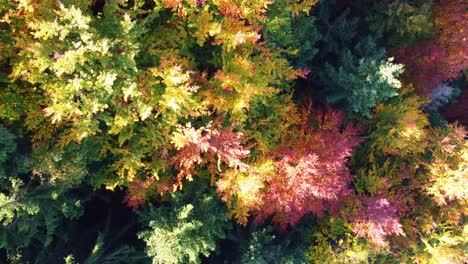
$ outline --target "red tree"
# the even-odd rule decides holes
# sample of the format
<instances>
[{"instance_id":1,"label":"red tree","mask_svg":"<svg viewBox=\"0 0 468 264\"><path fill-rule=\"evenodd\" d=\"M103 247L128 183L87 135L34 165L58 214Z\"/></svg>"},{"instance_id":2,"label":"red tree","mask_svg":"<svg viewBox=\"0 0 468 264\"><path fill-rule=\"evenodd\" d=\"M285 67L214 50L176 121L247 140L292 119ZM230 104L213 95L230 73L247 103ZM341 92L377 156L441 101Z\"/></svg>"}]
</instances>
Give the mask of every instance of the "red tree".
<instances>
[{"instance_id":1,"label":"red tree","mask_svg":"<svg viewBox=\"0 0 468 264\"><path fill-rule=\"evenodd\" d=\"M261 221L273 215L273 219L282 229L296 225L305 214L310 213L321 216L324 210L337 208L340 203L340 198L347 195L351 192L349 185L353 178L347 166L348 159L352 154L352 148L360 143L358 136L359 128L351 125L339 131L345 115L342 111L329 110L314 117L319 127L314 130L304 122L303 126L299 130L294 132L298 138L289 138L277 152L272 154L272 158L276 161L277 175L267 180L267 186L264 196L264 200L262 208L256 212L256 222Z\"/></svg>"},{"instance_id":2,"label":"red tree","mask_svg":"<svg viewBox=\"0 0 468 264\"><path fill-rule=\"evenodd\" d=\"M440 82L458 77L460 71L468 68L468 43L466 40L466 31L468 27L468 22L466 10L466 5L463 1L453 0L447 1L442 1L437 5L433 9L435 25L437 29L436 38L426 42L415 43L412 46L395 51L390 51L391 55L396 57L398 62L406 65L406 69L403 75L404 79L408 82L413 83L417 91L421 94L428 95L433 88Z\"/></svg>"},{"instance_id":3,"label":"red tree","mask_svg":"<svg viewBox=\"0 0 468 264\"><path fill-rule=\"evenodd\" d=\"M466 87L463 91L460 97L458 98L456 103L443 107L441 112L448 121L453 122L457 121L461 124L467 127L468 127L468 87Z\"/></svg>"},{"instance_id":4,"label":"red tree","mask_svg":"<svg viewBox=\"0 0 468 264\"><path fill-rule=\"evenodd\" d=\"M397 215L397 207L395 203L389 202L386 198L376 197L368 197L364 196L359 199L361 202L361 208L353 223L356 234L360 237L366 237L375 246L383 247L387 245L385 240L388 235L400 235L405 236L398 216Z\"/></svg>"}]
</instances>

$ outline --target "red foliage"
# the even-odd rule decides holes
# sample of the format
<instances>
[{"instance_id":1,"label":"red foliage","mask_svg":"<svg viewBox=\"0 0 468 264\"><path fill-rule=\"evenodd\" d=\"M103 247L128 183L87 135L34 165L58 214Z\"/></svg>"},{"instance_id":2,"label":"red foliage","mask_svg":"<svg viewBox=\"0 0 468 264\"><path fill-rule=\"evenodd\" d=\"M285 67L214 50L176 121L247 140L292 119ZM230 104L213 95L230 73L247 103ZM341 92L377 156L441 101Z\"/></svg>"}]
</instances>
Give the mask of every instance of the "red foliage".
<instances>
[{"instance_id":1,"label":"red foliage","mask_svg":"<svg viewBox=\"0 0 468 264\"><path fill-rule=\"evenodd\" d=\"M173 142L179 150L178 154L173 158L172 162L179 172L178 177L179 185L184 178L190 179L195 170L196 166L209 161L216 161L218 170L221 171L221 162L223 162L232 168L240 169L242 171L248 170L249 166L240 160L249 156L250 152L248 147L242 146L243 133L237 132L233 132L233 126L220 130L211 127L211 123L207 126L196 129L189 124L187 126L178 128L177 135L173 140ZM204 152L208 156L201 157Z\"/></svg>"},{"instance_id":2,"label":"red foliage","mask_svg":"<svg viewBox=\"0 0 468 264\"><path fill-rule=\"evenodd\" d=\"M263 206L256 214L256 222L262 221L272 215L275 222L279 224L282 229L296 225L305 214L310 213L321 216L324 210L337 208L340 203L340 198L351 193L349 185L353 178L347 166L348 159L352 154L352 148L360 143L358 136L359 128L349 125L341 132L340 129L345 113L329 109L324 113L319 113L315 118L318 123L318 129L314 130L304 124L302 128L294 132L298 137L285 142L276 153L271 154L276 163L278 175L268 180L268 187L266 191Z\"/></svg>"},{"instance_id":3,"label":"red foliage","mask_svg":"<svg viewBox=\"0 0 468 264\"><path fill-rule=\"evenodd\" d=\"M433 8L436 26L439 30L439 42L442 48L446 51L447 55L444 61L445 65L444 70L449 78L456 77L459 73L459 71L468 68L468 42L466 42L468 25L468 14L467 10L468 6L466 1L454 0L439 1L441 2Z\"/></svg>"},{"instance_id":4,"label":"red foliage","mask_svg":"<svg viewBox=\"0 0 468 264\"><path fill-rule=\"evenodd\" d=\"M141 205L148 201L152 193L166 193L170 191L171 184L167 182L158 182L155 177L150 177L145 180L136 179L129 183L127 191L124 199L124 203L128 206L134 208L132 209L136 209Z\"/></svg>"},{"instance_id":5,"label":"red foliage","mask_svg":"<svg viewBox=\"0 0 468 264\"><path fill-rule=\"evenodd\" d=\"M385 198L364 196L359 198L362 206L358 214L353 223L355 232L358 236L367 238L374 246L381 247L387 246L387 242L385 240L388 235L400 235L405 236L397 214L397 207L395 203L391 203Z\"/></svg>"},{"instance_id":6,"label":"red foliage","mask_svg":"<svg viewBox=\"0 0 468 264\"><path fill-rule=\"evenodd\" d=\"M418 43L408 48L403 48L391 54L396 57L399 63L405 64L405 70L402 76L407 82L412 83L419 93L427 95L436 85L442 81L450 78L448 74L442 66L443 61L446 56L445 52L438 43L434 41L429 41L431 42Z\"/></svg>"},{"instance_id":7,"label":"red foliage","mask_svg":"<svg viewBox=\"0 0 468 264\"><path fill-rule=\"evenodd\" d=\"M184 179L192 180L192 176L195 172L197 167L208 163L211 172L221 171L221 163L225 163L228 167L246 171L251 168L241 160L249 156L250 152L248 147L242 146L243 133L237 132L233 132L233 126L219 130L211 127L211 123L206 126L196 129L189 124L179 127L173 137L172 142L179 151L172 159L171 162L179 172L176 183L172 180L158 180L154 177L150 177L145 180L136 179L129 183L125 202L129 206L135 208L147 201L150 195L158 193L162 194L170 192L181 186Z\"/></svg>"},{"instance_id":8,"label":"red foliage","mask_svg":"<svg viewBox=\"0 0 468 264\"><path fill-rule=\"evenodd\" d=\"M442 114L448 121L453 122L457 121L461 124L467 127L468 127L468 87L466 87L463 91L461 96L458 98L456 103L442 108L441 112Z\"/></svg>"},{"instance_id":9,"label":"red foliage","mask_svg":"<svg viewBox=\"0 0 468 264\"><path fill-rule=\"evenodd\" d=\"M435 24L437 29L436 38L428 42L416 43L409 47L390 52L391 55L396 57L398 62L406 64L406 69L403 76L406 81L414 84L416 91L423 95L428 95L433 88L440 82L457 77L460 71L468 68L468 45L465 32L468 27L468 20L465 13L466 7L461 1L453 0L440 2L434 9Z\"/></svg>"}]
</instances>

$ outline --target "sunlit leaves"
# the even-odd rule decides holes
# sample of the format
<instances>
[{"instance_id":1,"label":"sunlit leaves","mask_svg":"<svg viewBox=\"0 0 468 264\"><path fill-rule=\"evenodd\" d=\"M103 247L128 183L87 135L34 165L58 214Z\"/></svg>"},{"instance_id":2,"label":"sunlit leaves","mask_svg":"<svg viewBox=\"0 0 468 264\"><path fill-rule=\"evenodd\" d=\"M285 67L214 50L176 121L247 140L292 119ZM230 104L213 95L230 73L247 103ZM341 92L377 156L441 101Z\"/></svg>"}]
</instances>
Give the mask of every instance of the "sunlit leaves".
<instances>
[{"instance_id":1,"label":"sunlit leaves","mask_svg":"<svg viewBox=\"0 0 468 264\"><path fill-rule=\"evenodd\" d=\"M227 202L230 215L237 219L239 223L246 224L247 216L251 213L255 213L257 221L262 221L271 216L275 222L283 228L296 225L299 220L307 213L312 213L321 216L325 210L335 208L340 202L340 198L347 195L350 191L348 185L351 180L352 176L347 168L347 159L351 156L353 147L358 145L360 141L358 137L359 129L349 124L342 132L339 128L344 118L344 113L329 109L325 112L317 114L314 118L319 127L314 130L308 120L308 115L305 109L302 118L302 126L290 128L291 136L285 136L278 150L267 154L270 158L252 165L248 171L243 173L238 173L234 171L227 171L217 183L218 189L225 202Z\"/></svg>"},{"instance_id":2,"label":"sunlit leaves","mask_svg":"<svg viewBox=\"0 0 468 264\"><path fill-rule=\"evenodd\" d=\"M466 201L468 198L468 143L465 138L467 134L463 127L450 125L447 133L440 131L435 131L435 139L439 139L434 144L433 158L431 162L428 166L429 171L428 175L429 177L428 181L425 185L425 190L439 205L444 206L454 200L459 200Z\"/></svg>"},{"instance_id":3,"label":"sunlit leaves","mask_svg":"<svg viewBox=\"0 0 468 264\"><path fill-rule=\"evenodd\" d=\"M266 186L266 180L269 179L275 175L277 171L272 160L267 160L258 164L254 164L250 166L250 170L246 172L240 172L236 170L229 170L223 173L221 178L216 182L217 190L223 201L227 204L228 210L228 216L237 220L238 223L245 226L248 222L248 218L252 210L259 210L262 208L264 200L264 189Z\"/></svg>"},{"instance_id":4,"label":"sunlit leaves","mask_svg":"<svg viewBox=\"0 0 468 264\"><path fill-rule=\"evenodd\" d=\"M224 209L219 200L212 195L199 195L196 199L189 202L177 196L171 199L171 203L172 207L165 206L158 208L151 207L147 210L139 212L143 223L147 229L139 233L139 237L145 241L147 254L152 257L154 264L161 263L201 263L200 255L209 256L211 252L215 250L217 240L225 238L225 231L227 227L226 219Z\"/></svg>"},{"instance_id":5,"label":"sunlit leaves","mask_svg":"<svg viewBox=\"0 0 468 264\"><path fill-rule=\"evenodd\" d=\"M116 1L103 4L102 15L93 15L83 6L87 4L73 5L68 3L53 5L56 9L46 10L38 9L29 15L35 17L21 29L25 32L16 37L22 49L15 63L12 76L15 80L29 82L41 96L40 111L34 114L34 118L42 117L41 122L35 122L31 128L45 130L44 123L52 124L54 131L61 131L55 136L59 139L55 147L66 148L73 142L80 143L89 138L97 138L104 143L100 152L101 158L108 158L110 162L109 172L113 171L119 178L97 181L112 189L119 185L126 185L162 174L169 176L172 164L180 175L171 180L179 185L184 178L190 178L195 167L209 165L211 172L221 171L221 163L225 163L228 167L245 170L248 166L239 161L248 156L247 147L244 151L238 143L225 143L241 136L242 132L228 132L235 127L229 129L218 127L210 132L210 147L202 147L200 157L188 154L189 145L182 148L171 144L171 136L180 124L187 124L198 118L227 118L239 125L246 121L253 103L277 96L278 92L289 89L289 82L301 74L289 66L286 60L260 43L260 26L270 2L249 2L201 1L197 2L167 1L154 7L154 11L140 10L144 18L138 16L133 10L142 4L137 2L130 10ZM219 62L214 69L201 69L197 67L199 58L195 58L191 52L197 46L220 46L213 54ZM46 141L47 133L41 131L40 138ZM167 20L158 20L160 16L165 16ZM186 21L190 22L188 27L184 26ZM50 147L56 142L50 142Z\"/></svg>"},{"instance_id":6,"label":"sunlit leaves","mask_svg":"<svg viewBox=\"0 0 468 264\"><path fill-rule=\"evenodd\" d=\"M190 123L183 127L179 127L173 135L172 142L175 147L179 150L178 154L174 157L173 162L179 171L178 178L179 183L185 178L192 180L192 175L195 171L196 166L207 160L215 161L218 170L221 171L221 162L225 162L229 167L245 171L250 167L241 160L249 156L250 151L242 145L242 133L237 133L232 131L232 127L227 129L219 130L216 128L212 128L210 123L205 127L197 129L193 128ZM207 153L208 157L202 157L202 153Z\"/></svg>"},{"instance_id":7,"label":"sunlit leaves","mask_svg":"<svg viewBox=\"0 0 468 264\"><path fill-rule=\"evenodd\" d=\"M377 197L371 198L362 197L360 199L363 203L363 207L356 218L353 223L356 234L361 237L367 237L373 245L383 247L389 245L385 241L386 236L393 235L405 235L396 213L397 213L395 206L386 199Z\"/></svg>"},{"instance_id":8,"label":"sunlit leaves","mask_svg":"<svg viewBox=\"0 0 468 264\"><path fill-rule=\"evenodd\" d=\"M91 26L91 18L74 6L66 7L62 5L56 12L56 19L32 21L28 25L34 37L22 54L23 60L17 63L13 73L14 77L23 79L35 84L40 84L42 89L49 100L49 104L44 110L45 115L51 117L51 121L55 123L69 121L78 122L77 119L84 118L92 118L112 105L112 99L119 97L118 90L129 96L129 88L137 86L132 78L116 79L119 74L134 75L136 70L134 58L138 48L134 43L130 43L138 33L137 31L130 37L122 35L120 39L111 40L105 37L99 36L98 30ZM135 27L127 15L119 24L114 25L121 28L124 34ZM115 54L118 45L126 51ZM122 63L118 70L113 67L118 61ZM89 68L88 65L96 65L96 68ZM41 45L33 41L42 41ZM91 134L98 131L90 130Z\"/></svg>"},{"instance_id":9,"label":"sunlit leaves","mask_svg":"<svg viewBox=\"0 0 468 264\"><path fill-rule=\"evenodd\" d=\"M424 246L416 252L412 258L415 263L465 263L468 259L468 258L464 249L468 243L467 239L468 235L468 225L465 224L459 228L449 227L443 226L421 238Z\"/></svg>"},{"instance_id":10,"label":"sunlit leaves","mask_svg":"<svg viewBox=\"0 0 468 264\"><path fill-rule=\"evenodd\" d=\"M397 48L428 36L431 30L430 5L413 1L386 2L369 5L375 15L359 14L371 0L341 1L321 1L318 9L310 9L318 1L236 0L93 1L86 0L0 1L0 44L1 122L21 133L16 150L13 136L0 129L0 205L0 223L23 241L0 234L0 241L12 248L45 236L44 244L50 244L63 216L71 218L79 216L80 202L69 201L62 195L69 190L84 185L111 190L122 188L125 193L124 203L134 209L152 208L139 215L146 230L140 233L154 262L184 263L204 261L218 246L227 244L224 231L228 218L238 222L239 237L245 237L249 248L239 248L234 259L244 262L303 262L303 253L279 244L270 231L254 232L255 226L275 224L281 231L315 229L312 233L302 233L310 242L309 258L314 262L388 260L383 249L371 250L373 246L391 250L393 259L413 255L415 261L425 260L424 250L432 256L449 252L459 253L461 232L457 230L451 235L432 236L443 225L459 228L466 214L466 131L450 124L434 130L421 109L426 102L412 93L398 78L402 75L417 86L429 87L457 74L464 68L462 8L457 1L434 5L435 26L440 32L436 40L416 44L394 53L404 67L385 55L385 48ZM448 99L453 89L443 85L433 93L433 110ZM100 235L92 252L98 252L103 240ZM315 103L299 110L298 106L308 100ZM325 105L325 100L344 111L336 111ZM56 207L48 212L43 200Z\"/></svg>"},{"instance_id":11,"label":"sunlit leaves","mask_svg":"<svg viewBox=\"0 0 468 264\"><path fill-rule=\"evenodd\" d=\"M411 88L405 88L405 91L402 91L400 96L392 99L386 103L380 104L376 107L374 119L370 121L372 130L369 136L370 145L369 149L370 153L369 157L372 162L379 153L386 154L397 155L403 157L407 157L412 154L424 152L426 137L425 127L428 125L428 120L420 108L424 101L407 90Z\"/></svg>"}]
</instances>

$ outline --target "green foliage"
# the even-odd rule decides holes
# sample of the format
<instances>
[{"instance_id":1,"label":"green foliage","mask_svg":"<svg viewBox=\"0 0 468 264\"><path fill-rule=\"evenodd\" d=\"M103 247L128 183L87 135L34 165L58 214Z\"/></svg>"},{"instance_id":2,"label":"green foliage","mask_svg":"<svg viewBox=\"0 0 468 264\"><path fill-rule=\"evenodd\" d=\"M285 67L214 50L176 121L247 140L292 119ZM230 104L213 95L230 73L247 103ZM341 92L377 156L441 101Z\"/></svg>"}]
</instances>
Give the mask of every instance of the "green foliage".
<instances>
[{"instance_id":1,"label":"green foliage","mask_svg":"<svg viewBox=\"0 0 468 264\"><path fill-rule=\"evenodd\" d=\"M288 58L292 63L292 65L298 68L303 68L308 67L311 61L319 50L314 46L321 36L315 25L316 19L314 16L306 14L301 14L298 16L292 16L290 8L284 1L275 1L269 8L268 18L263 29L264 38L269 42L268 44L281 49L287 52Z\"/></svg>"},{"instance_id":2,"label":"green foliage","mask_svg":"<svg viewBox=\"0 0 468 264\"><path fill-rule=\"evenodd\" d=\"M429 124L428 119L421 109L425 101L413 93L412 86L401 88L399 96L391 98L384 103L377 105L373 118L366 121L367 132L365 143L361 146L353 157L352 165L355 170L356 176L354 184L356 189L360 194L365 193L375 195L387 186L394 184L400 186L406 177L415 172L411 170L420 166L428 145L427 139L428 133L426 129Z\"/></svg>"},{"instance_id":3,"label":"green foliage","mask_svg":"<svg viewBox=\"0 0 468 264\"><path fill-rule=\"evenodd\" d=\"M258 264L277 263L286 264L305 263L309 263L304 254L304 248L301 247L299 238L293 236L275 235L271 227L266 227L251 233L251 237L242 254L238 263Z\"/></svg>"},{"instance_id":4,"label":"green foliage","mask_svg":"<svg viewBox=\"0 0 468 264\"><path fill-rule=\"evenodd\" d=\"M380 153L398 155L404 159L409 158L414 154L423 153L425 146L425 141L426 133L424 129L429 124L427 119L421 109L424 101L411 92L405 91L401 91L400 96L391 99L387 102L379 105L376 109L375 117L369 124L370 130L372 131L368 138L371 143L368 149L370 152L369 157L371 161L376 157L376 153Z\"/></svg>"},{"instance_id":5,"label":"green foliage","mask_svg":"<svg viewBox=\"0 0 468 264\"><path fill-rule=\"evenodd\" d=\"M95 167L96 171L90 171L95 163L99 161L99 145L95 141L86 139L80 144L72 143L65 149L55 148L51 151L43 147L37 148L32 151L33 158L31 162L34 167L41 175L41 179L55 185L57 187L61 186L70 188L78 185L82 183L86 180L92 182L93 173L98 173L100 178L104 174Z\"/></svg>"},{"instance_id":6,"label":"green foliage","mask_svg":"<svg viewBox=\"0 0 468 264\"><path fill-rule=\"evenodd\" d=\"M378 261L380 252L372 247L372 246L356 238L348 237L350 238L339 239L336 246L332 247L330 241L334 242L334 241L323 236L324 235L317 234L315 238L314 244L309 247L307 252L307 256L312 263L331 263L336 264L340 263L344 264L349 263L358 263L362 264L373 263L384 263Z\"/></svg>"},{"instance_id":7,"label":"green foliage","mask_svg":"<svg viewBox=\"0 0 468 264\"><path fill-rule=\"evenodd\" d=\"M56 237L60 235L62 221L76 219L83 213L80 200L68 194L58 195L52 191L37 189L33 193L24 191L27 187L17 187L11 191L10 196L6 196L4 193L0 194L0 202L2 207L0 215L0 219L2 224L0 228L1 237L0 242L0 248L4 248L9 252L15 252L16 250L25 251L23 254L38 254L38 259L40 255L47 254L48 248ZM30 246L34 242L35 251L41 249L37 252L29 252Z\"/></svg>"},{"instance_id":8,"label":"green foliage","mask_svg":"<svg viewBox=\"0 0 468 264\"><path fill-rule=\"evenodd\" d=\"M205 194L197 191L194 193L187 192L186 195L176 194L169 200L167 205L163 205L159 207L150 206L145 210L139 212L140 219L146 230L139 233L139 238L144 240L146 244L146 253L153 259L153 263L201 263L201 255L208 257L216 248L217 241L226 237L226 229L229 227L226 216L226 211L219 199L212 193Z\"/></svg>"},{"instance_id":9,"label":"green foliage","mask_svg":"<svg viewBox=\"0 0 468 264\"><path fill-rule=\"evenodd\" d=\"M420 247L413 252L411 259L416 263L465 263L468 259L466 255L466 250L468 246L467 235L468 237L468 227L466 224L460 228L443 226L421 238L424 245Z\"/></svg>"},{"instance_id":10,"label":"green foliage","mask_svg":"<svg viewBox=\"0 0 468 264\"><path fill-rule=\"evenodd\" d=\"M317 44L318 48L320 52L317 55L317 63L319 63L317 70L319 70L324 66L320 63L323 63L330 60L334 62L340 57L344 50L346 50L353 46L353 41L357 36L359 23L359 18L350 16L350 10L341 8L337 5L336 0L322 0L313 12L317 18L316 25L321 37Z\"/></svg>"},{"instance_id":11,"label":"green foliage","mask_svg":"<svg viewBox=\"0 0 468 264\"><path fill-rule=\"evenodd\" d=\"M16 145L14 141L15 137L14 135L10 133L7 129L0 125L0 179L4 180L3 179L7 177L6 170L7 162L12 154L16 151Z\"/></svg>"},{"instance_id":12,"label":"green foliage","mask_svg":"<svg viewBox=\"0 0 468 264\"><path fill-rule=\"evenodd\" d=\"M446 122L437 110L458 90L439 83L455 77L465 68L464 36L466 20L462 1L401 0L397 1L343 0L159 0L0 0L0 262L21 263L426 263L466 263L467 168L468 158L466 129ZM400 76L431 96L432 105L414 94L410 86L400 82ZM466 79L460 78L454 87L466 88ZM407 65L394 63L388 52ZM330 111L328 103L345 111ZM280 224L283 230L275 230L272 224ZM428 120L422 109L431 112Z\"/></svg>"},{"instance_id":13,"label":"green foliage","mask_svg":"<svg viewBox=\"0 0 468 264\"><path fill-rule=\"evenodd\" d=\"M311 263L331 263L335 264L340 263L382 263L377 260L385 255L385 250L373 247L365 240L359 238L353 234L349 227L349 223L347 223L345 218L333 217L327 217L323 219L311 221L305 221L300 228L301 232L306 239L308 247L305 252L308 259Z\"/></svg>"},{"instance_id":14,"label":"green foliage","mask_svg":"<svg viewBox=\"0 0 468 264\"><path fill-rule=\"evenodd\" d=\"M0 248L4 248L8 252L14 252L18 250L26 249L35 241L40 241L34 247L43 249L38 255L44 254L54 239L59 233L60 223L66 219L71 220L76 219L82 214L83 210L80 199L70 193L66 193L59 189L47 184L40 183L37 178L28 179L24 180L24 175L28 175L30 172L24 165L21 156L16 151L16 145L14 141L14 135L8 132L4 127L0 127L0 130L2 142L0 146L2 173L0 180L1 185L0 192ZM8 254L8 257L13 256Z\"/></svg>"},{"instance_id":15,"label":"green foliage","mask_svg":"<svg viewBox=\"0 0 468 264\"><path fill-rule=\"evenodd\" d=\"M121 97L126 101L131 97L135 97L136 77L136 67L134 59L139 47L134 41L142 32L137 28L128 15L124 16L122 20L117 20L113 17L106 19L96 26L90 16L73 6L67 7L60 5L58 10L54 10L53 15L42 20L38 20L29 24L33 37L29 42L41 41L41 45L23 44L30 47L22 51L19 59L15 66L12 76L29 82L36 85L40 85L41 89L48 98L48 107L44 109L46 116L50 116L52 123L59 123L79 119L76 130L71 133L77 141L97 132L99 123L94 116L111 106L111 102ZM107 31L99 26L114 27L114 31ZM145 110L145 105L138 107L141 116ZM128 76L123 80L117 81L117 76ZM120 125L127 120L129 116L121 118ZM112 122L104 118L102 121ZM20 41L28 41L28 39L21 39ZM116 36L117 31L120 35Z\"/></svg>"},{"instance_id":16,"label":"green foliage","mask_svg":"<svg viewBox=\"0 0 468 264\"><path fill-rule=\"evenodd\" d=\"M392 48L408 46L415 42L430 38L434 33L434 26L432 20L432 1L400 1L396 2L388 2L377 3L371 10L366 18L370 28L377 36L381 36L388 42L387 45Z\"/></svg>"},{"instance_id":17,"label":"green foliage","mask_svg":"<svg viewBox=\"0 0 468 264\"><path fill-rule=\"evenodd\" d=\"M403 65L393 63L391 59L385 59L385 54L383 50L377 48L374 42L370 37L356 45L353 51L347 50L342 54L340 67L336 68L327 63L323 78L331 94L327 98L329 102L334 104L343 102L347 110L351 113L356 114L360 114L366 117L371 117L370 109L376 106L377 102L382 102L398 94L398 89L402 87L398 77L403 71Z\"/></svg>"}]
</instances>

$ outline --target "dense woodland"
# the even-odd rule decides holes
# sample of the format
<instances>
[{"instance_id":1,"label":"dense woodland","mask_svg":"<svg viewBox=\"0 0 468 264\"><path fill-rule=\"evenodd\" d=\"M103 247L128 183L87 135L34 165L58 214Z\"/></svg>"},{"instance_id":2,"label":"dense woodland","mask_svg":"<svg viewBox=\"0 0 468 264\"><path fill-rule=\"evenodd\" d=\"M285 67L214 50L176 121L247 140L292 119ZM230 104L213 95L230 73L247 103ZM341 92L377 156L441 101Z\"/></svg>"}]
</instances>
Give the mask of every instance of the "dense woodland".
<instances>
[{"instance_id":1,"label":"dense woodland","mask_svg":"<svg viewBox=\"0 0 468 264\"><path fill-rule=\"evenodd\" d=\"M468 134L468 93L466 75L468 64L468 1L462 0L23 0L0 0L0 263L256 263L468 263Z\"/></svg>"}]
</instances>

